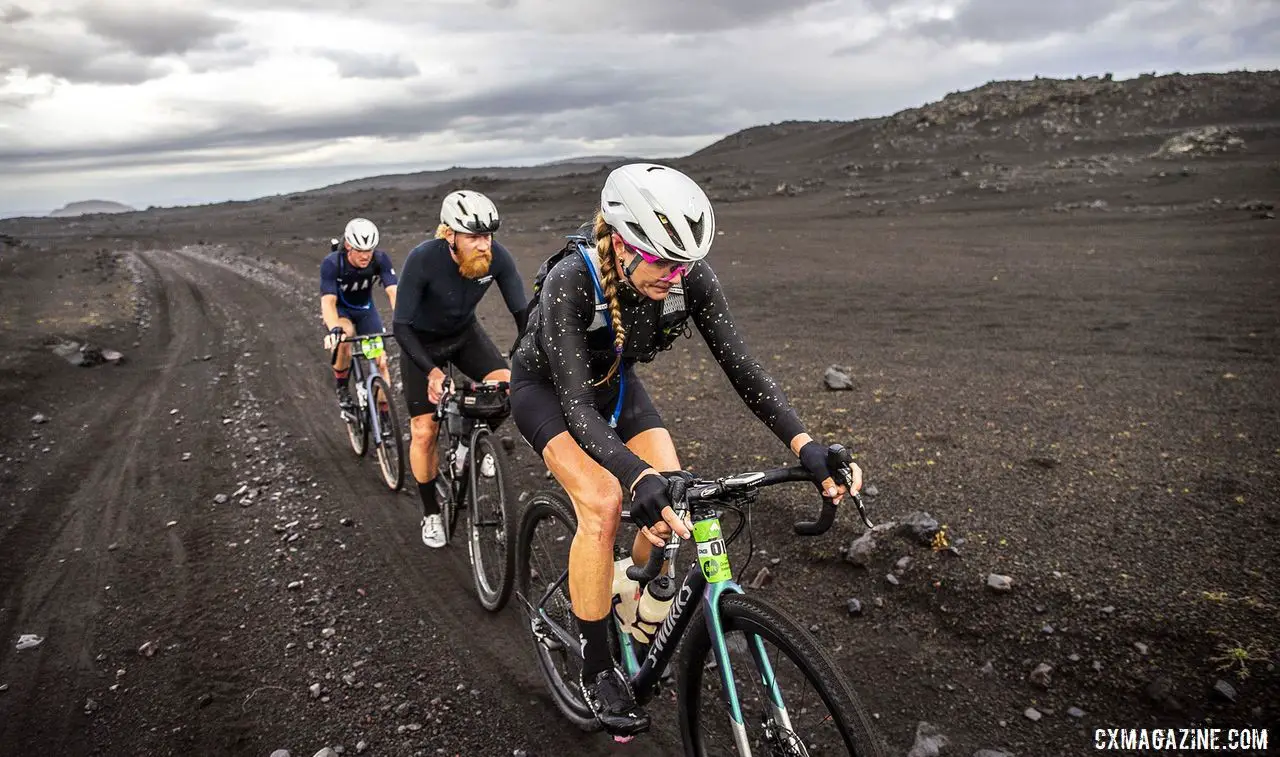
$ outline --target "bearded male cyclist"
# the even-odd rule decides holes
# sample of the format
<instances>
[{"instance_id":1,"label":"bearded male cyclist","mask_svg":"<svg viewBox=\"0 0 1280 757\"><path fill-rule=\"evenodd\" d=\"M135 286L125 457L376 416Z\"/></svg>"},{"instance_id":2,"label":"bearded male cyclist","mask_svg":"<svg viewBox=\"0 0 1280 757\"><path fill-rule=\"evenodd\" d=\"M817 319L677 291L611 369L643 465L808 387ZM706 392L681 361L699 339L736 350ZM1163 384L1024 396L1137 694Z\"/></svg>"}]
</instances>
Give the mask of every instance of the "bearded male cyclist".
<instances>
[{"instance_id":1,"label":"bearded male cyclist","mask_svg":"<svg viewBox=\"0 0 1280 757\"><path fill-rule=\"evenodd\" d=\"M352 218L346 226L340 247L332 250L323 260L321 266L321 315L328 332L324 339L325 350L332 351L337 344L338 354L333 368L339 402L345 409L353 406L348 384L351 355L350 343L338 343L342 337L383 332L383 326L379 313L372 300L375 282L380 282L385 290L392 308L396 307L397 277L391 259L386 253L376 249L379 241L379 231L374 223L365 218ZM378 358L379 368L385 378L390 378L385 355Z\"/></svg>"},{"instance_id":2,"label":"bearded male cyclist","mask_svg":"<svg viewBox=\"0 0 1280 757\"><path fill-rule=\"evenodd\" d=\"M525 326L527 296L513 257L493 236L501 222L495 203L479 192L461 189L444 197L435 238L421 243L408 254L401 277L401 296L394 311L393 333L406 359L401 361L403 391L411 418L410 464L422 502L421 540L429 548L439 548L446 544L436 487L438 473L436 403L440 400L446 375L442 368L452 365L472 381L510 381L509 365L476 319L475 310L492 283L496 281L519 330ZM481 474L492 475L492 460L481 463Z\"/></svg>"},{"instance_id":3,"label":"bearded male cyclist","mask_svg":"<svg viewBox=\"0 0 1280 757\"><path fill-rule=\"evenodd\" d=\"M748 407L796 456L823 493L838 502L848 490L835 482L827 463L827 447L811 438L780 387L751 354L738 331L717 276L705 260L717 232L710 200L691 178L667 166L641 163L621 166L607 177L587 244L556 262L549 270L512 359L511 407L516 426L570 497L578 520L569 555L569 594L584 648L580 685L584 699L607 733L626 738L649 728L649 717L636 702L624 675L614 666L608 641L614 542L625 500L639 528L632 550L634 564L645 565L651 548L661 546L673 527L684 539L690 536L690 525L675 515L665 479L658 472L681 470L673 441L634 367L637 362L648 362L694 324L733 387ZM854 464L852 489L861 488L862 471Z\"/></svg>"}]
</instances>

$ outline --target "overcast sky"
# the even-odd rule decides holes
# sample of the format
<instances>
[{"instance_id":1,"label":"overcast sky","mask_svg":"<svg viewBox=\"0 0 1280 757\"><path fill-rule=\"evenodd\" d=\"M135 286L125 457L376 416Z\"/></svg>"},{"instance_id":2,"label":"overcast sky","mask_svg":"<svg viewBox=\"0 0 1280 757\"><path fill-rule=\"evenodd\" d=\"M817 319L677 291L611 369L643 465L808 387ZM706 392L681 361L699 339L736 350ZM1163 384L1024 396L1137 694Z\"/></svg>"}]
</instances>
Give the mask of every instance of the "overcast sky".
<instances>
[{"instance_id":1,"label":"overcast sky","mask_svg":"<svg viewBox=\"0 0 1280 757\"><path fill-rule=\"evenodd\" d=\"M1280 67L1280 0L669 0L20 0L0 0L0 213L53 209L76 199L110 199L140 206L245 199L365 176L465 165L521 165L587 154L684 155L742 127L790 119L850 119L887 114L998 78L1213 71Z\"/></svg>"}]
</instances>

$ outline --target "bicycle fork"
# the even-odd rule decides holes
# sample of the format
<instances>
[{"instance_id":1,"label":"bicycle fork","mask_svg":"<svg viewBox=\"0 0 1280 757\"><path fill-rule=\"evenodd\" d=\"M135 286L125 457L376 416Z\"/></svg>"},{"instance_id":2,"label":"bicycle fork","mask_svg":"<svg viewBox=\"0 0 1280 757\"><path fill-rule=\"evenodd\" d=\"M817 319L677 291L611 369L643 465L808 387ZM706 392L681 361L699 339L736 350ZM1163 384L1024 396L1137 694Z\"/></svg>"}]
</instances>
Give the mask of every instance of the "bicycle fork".
<instances>
[{"instance_id":1,"label":"bicycle fork","mask_svg":"<svg viewBox=\"0 0 1280 757\"><path fill-rule=\"evenodd\" d=\"M703 597L704 612L714 657L728 707L734 739L739 755L749 757L752 753L746 729L746 725L721 622L720 601L725 593L744 593L741 587L734 581L722 540L718 519L710 519L694 523L693 535L698 544L698 558L708 582ZM759 636L749 635L747 642L757 673L769 697L770 717L765 724L767 742L774 743L780 734L794 733L770 659Z\"/></svg>"}]
</instances>

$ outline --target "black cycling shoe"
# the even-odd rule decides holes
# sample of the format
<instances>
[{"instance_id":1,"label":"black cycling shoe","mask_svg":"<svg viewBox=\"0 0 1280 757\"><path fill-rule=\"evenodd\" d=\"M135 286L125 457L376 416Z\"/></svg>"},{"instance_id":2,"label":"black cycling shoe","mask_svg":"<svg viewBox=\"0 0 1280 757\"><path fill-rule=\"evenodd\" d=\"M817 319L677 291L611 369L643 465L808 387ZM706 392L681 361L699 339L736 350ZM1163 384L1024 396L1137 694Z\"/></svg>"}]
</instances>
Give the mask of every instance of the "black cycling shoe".
<instances>
[{"instance_id":1,"label":"black cycling shoe","mask_svg":"<svg viewBox=\"0 0 1280 757\"><path fill-rule=\"evenodd\" d=\"M340 408L348 410L354 408L355 404L350 392L349 387L345 384L336 387L336 392Z\"/></svg>"},{"instance_id":2,"label":"black cycling shoe","mask_svg":"<svg viewBox=\"0 0 1280 757\"><path fill-rule=\"evenodd\" d=\"M585 701L606 732L621 740L626 740L649 729L650 718L636 703L630 687L618 669L610 668L598 674L594 681L589 683L580 678L580 686Z\"/></svg>"}]
</instances>

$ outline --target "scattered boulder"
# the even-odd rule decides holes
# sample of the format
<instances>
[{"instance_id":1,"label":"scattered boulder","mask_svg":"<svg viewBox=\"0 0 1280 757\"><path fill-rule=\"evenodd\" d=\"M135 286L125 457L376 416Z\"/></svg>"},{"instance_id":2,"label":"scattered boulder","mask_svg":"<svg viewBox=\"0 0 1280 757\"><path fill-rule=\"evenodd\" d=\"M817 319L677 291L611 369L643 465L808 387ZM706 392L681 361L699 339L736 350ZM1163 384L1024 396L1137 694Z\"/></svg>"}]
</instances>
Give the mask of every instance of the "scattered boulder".
<instances>
[{"instance_id":1,"label":"scattered boulder","mask_svg":"<svg viewBox=\"0 0 1280 757\"><path fill-rule=\"evenodd\" d=\"M851 390L853 387L852 381L846 370L838 366L832 365L827 368L824 374L824 382L827 388L834 391L845 390Z\"/></svg>"},{"instance_id":2,"label":"scattered boulder","mask_svg":"<svg viewBox=\"0 0 1280 757\"><path fill-rule=\"evenodd\" d=\"M1229 702L1235 703L1237 697L1237 693L1235 688L1229 683L1221 679L1217 679L1213 687L1213 691L1216 695Z\"/></svg>"},{"instance_id":3,"label":"scattered boulder","mask_svg":"<svg viewBox=\"0 0 1280 757\"><path fill-rule=\"evenodd\" d=\"M1165 711L1172 713L1180 713L1183 709L1182 705L1175 695L1172 680L1169 676L1163 675L1157 677L1148 683L1143 692L1148 700Z\"/></svg>"},{"instance_id":4,"label":"scattered boulder","mask_svg":"<svg viewBox=\"0 0 1280 757\"><path fill-rule=\"evenodd\" d=\"M1048 689L1050 683L1053 667L1046 663L1039 663L1031 672L1028 679L1034 684L1042 688Z\"/></svg>"},{"instance_id":5,"label":"scattered boulder","mask_svg":"<svg viewBox=\"0 0 1280 757\"><path fill-rule=\"evenodd\" d=\"M915 740L906 757L938 757L942 749L950 742L935 725L922 721L917 724Z\"/></svg>"},{"instance_id":6,"label":"scattered boulder","mask_svg":"<svg viewBox=\"0 0 1280 757\"><path fill-rule=\"evenodd\" d=\"M878 524L873 528L866 531L854 540L845 554L845 560L859 567L868 567L873 556L880 542L880 537L894 528L896 524L892 522Z\"/></svg>"},{"instance_id":7,"label":"scattered boulder","mask_svg":"<svg viewBox=\"0 0 1280 757\"><path fill-rule=\"evenodd\" d=\"M895 534L899 536L926 546L931 545L934 537L939 530L939 522L927 512L919 511L911 513L898 522Z\"/></svg>"},{"instance_id":8,"label":"scattered boulder","mask_svg":"<svg viewBox=\"0 0 1280 757\"><path fill-rule=\"evenodd\" d=\"M999 592L1006 592L1011 591L1014 580L1010 577L992 573L988 575L986 582L988 587L994 591Z\"/></svg>"},{"instance_id":9,"label":"scattered boulder","mask_svg":"<svg viewBox=\"0 0 1280 757\"><path fill-rule=\"evenodd\" d=\"M1186 131L1165 141L1152 157L1173 158L1198 157L1242 150L1244 149L1244 141L1229 128L1214 126L1207 126Z\"/></svg>"}]
</instances>

